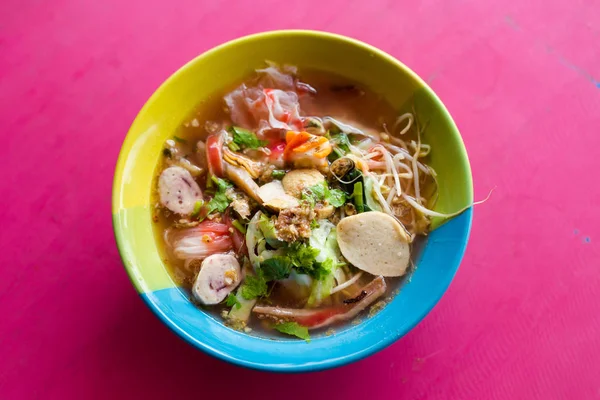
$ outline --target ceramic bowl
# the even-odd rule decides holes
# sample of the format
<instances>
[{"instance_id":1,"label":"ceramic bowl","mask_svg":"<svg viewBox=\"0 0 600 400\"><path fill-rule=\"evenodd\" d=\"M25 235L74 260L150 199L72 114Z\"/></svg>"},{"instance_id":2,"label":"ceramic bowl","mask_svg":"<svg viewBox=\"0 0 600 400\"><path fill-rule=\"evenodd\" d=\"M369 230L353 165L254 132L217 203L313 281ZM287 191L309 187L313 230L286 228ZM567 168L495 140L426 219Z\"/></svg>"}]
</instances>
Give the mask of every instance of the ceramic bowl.
<instances>
[{"instance_id":1,"label":"ceramic bowl","mask_svg":"<svg viewBox=\"0 0 600 400\"><path fill-rule=\"evenodd\" d=\"M203 100L241 81L267 60L295 65L300 68L314 68L333 72L362 83L383 96L401 112L415 106L418 119L429 122L423 139L432 146L430 165L438 172L439 197L434 210L442 212L455 211L472 204L472 179L467 154L458 130L447 109L428 85L404 64L380 50L354 39L328 33L311 31L274 31L248 36L223 44L195 58L173 74L161 85L142 108L127 134L120 153L114 178L112 209L115 236L123 263L135 288L152 311L174 332L193 346L220 359L242 366L264 370L287 372L319 370L343 365L371 355L398 340L422 320L440 299L448 287L460 264L468 239L472 218L472 208L468 209L460 215L443 223L437 220L417 263L417 267L399 293L382 311L358 324L349 324L332 335L315 335L309 343L294 338L273 340L234 331L192 304L185 290L177 286L164 266L153 232L150 201L151 185L161 153L163 143Z\"/></svg>"}]
</instances>

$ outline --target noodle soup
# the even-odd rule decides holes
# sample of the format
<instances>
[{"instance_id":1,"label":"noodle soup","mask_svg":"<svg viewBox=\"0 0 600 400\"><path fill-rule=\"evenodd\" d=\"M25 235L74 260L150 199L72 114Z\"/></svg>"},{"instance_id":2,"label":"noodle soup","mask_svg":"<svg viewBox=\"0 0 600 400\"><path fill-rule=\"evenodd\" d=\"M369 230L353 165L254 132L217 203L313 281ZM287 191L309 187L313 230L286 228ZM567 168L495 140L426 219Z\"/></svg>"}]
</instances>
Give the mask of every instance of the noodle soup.
<instances>
[{"instance_id":1,"label":"noodle soup","mask_svg":"<svg viewBox=\"0 0 600 400\"><path fill-rule=\"evenodd\" d=\"M421 141L425 126L410 112L399 115L385 100L361 85L332 74L266 63L264 67L234 88L201 105L164 145L162 160L157 168L153 201L156 205L154 217L157 240L164 244L164 255L175 281L190 290L192 300L204 309L215 312L230 327L247 332L256 329L308 339L311 330L328 329L356 320L363 314L381 309L410 269L420 240L427 234L430 224L428 213L435 198L435 173L426 163L431 148Z\"/></svg>"}]
</instances>

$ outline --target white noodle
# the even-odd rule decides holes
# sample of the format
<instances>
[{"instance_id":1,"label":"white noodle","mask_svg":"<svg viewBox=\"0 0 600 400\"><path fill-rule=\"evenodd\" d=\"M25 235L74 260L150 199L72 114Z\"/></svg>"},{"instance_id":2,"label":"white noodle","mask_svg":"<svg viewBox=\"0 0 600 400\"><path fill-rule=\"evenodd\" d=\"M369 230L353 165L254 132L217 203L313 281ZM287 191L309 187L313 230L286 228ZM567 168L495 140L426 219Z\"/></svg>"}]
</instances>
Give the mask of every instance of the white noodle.
<instances>
[{"instance_id":1,"label":"white noodle","mask_svg":"<svg viewBox=\"0 0 600 400\"><path fill-rule=\"evenodd\" d=\"M349 280L333 288L330 292L330 294L333 294L344 289L345 289L355 283L362 275L362 271L360 271L353 277Z\"/></svg>"}]
</instances>

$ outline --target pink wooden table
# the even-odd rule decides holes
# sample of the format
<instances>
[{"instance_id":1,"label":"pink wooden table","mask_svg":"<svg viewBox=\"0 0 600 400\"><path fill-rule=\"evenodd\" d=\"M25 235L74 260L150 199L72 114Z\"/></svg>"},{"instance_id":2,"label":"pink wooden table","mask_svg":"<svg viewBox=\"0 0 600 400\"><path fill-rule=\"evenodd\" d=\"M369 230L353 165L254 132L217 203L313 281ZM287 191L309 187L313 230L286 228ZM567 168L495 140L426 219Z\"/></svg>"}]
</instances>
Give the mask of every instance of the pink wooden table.
<instances>
[{"instance_id":1,"label":"pink wooden table","mask_svg":"<svg viewBox=\"0 0 600 400\"><path fill-rule=\"evenodd\" d=\"M0 191L0 399L138 399L206 398L202 391L224 398L253 398L252 394L281 399L386 398L419 399L600 399L600 210L600 5L596 0L428 1L369 0L350 5L343 0L291 2L219 1L34 1L4 0L0 2L0 132L2 140ZM171 72L196 55L220 43L249 33L280 28L313 28L349 35L373 44L401 59L428 81L453 113L469 151L479 200L493 187L497 189L487 204L476 207L472 236L463 264L444 299L411 333L383 352L355 364L335 370L306 375L275 375L241 369L210 358L179 340L151 314L133 290L120 262L112 234L110 203L112 176L121 142L134 116L151 93ZM216 385L218 379L229 379L229 385Z\"/></svg>"}]
</instances>

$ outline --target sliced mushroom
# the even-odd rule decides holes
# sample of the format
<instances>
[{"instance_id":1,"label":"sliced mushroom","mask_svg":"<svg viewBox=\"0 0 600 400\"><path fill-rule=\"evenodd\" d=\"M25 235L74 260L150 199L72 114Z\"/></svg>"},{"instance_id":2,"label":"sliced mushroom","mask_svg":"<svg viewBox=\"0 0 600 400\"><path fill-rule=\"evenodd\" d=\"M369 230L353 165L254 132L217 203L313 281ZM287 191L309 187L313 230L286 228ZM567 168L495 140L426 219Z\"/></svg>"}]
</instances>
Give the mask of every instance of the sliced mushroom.
<instances>
[{"instance_id":1,"label":"sliced mushroom","mask_svg":"<svg viewBox=\"0 0 600 400\"><path fill-rule=\"evenodd\" d=\"M233 255L227 254L215 254L204 259L199 273L194 283L192 290L194 298L203 304L208 305L213 305L219 303L241 283L241 271L240 266L237 260Z\"/></svg>"},{"instance_id":2,"label":"sliced mushroom","mask_svg":"<svg viewBox=\"0 0 600 400\"><path fill-rule=\"evenodd\" d=\"M278 211L284 209L298 207L299 203L295 197L291 196L285 192L281 181L276 180L259 187L258 193L264 205L274 209Z\"/></svg>"},{"instance_id":3,"label":"sliced mushroom","mask_svg":"<svg viewBox=\"0 0 600 400\"><path fill-rule=\"evenodd\" d=\"M173 212L180 215L188 215L193 212L196 202L202 200L202 191L188 170L178 166L172 166L164 170L159 177L158 188L161 204Z\"/></svg>"},{"instance_id":4,"label":"sliced mushroom","mask_svg":"<svg viewBox=\"0 0 600 400\"><path fill-rule=\"evenodd\" d=\"M282 178L282 184L285 192L294 197L300 198L304 189L323 182L325 178L317 169L297 169L289 172Z\"/></svg>"},{"instance_id":5,"label":"sliced mushroom","mask_svg":"<svg viewBox=\"0 0 600 400\"><path fill-rule=\"evenodd\" d=\"M245 169L228 164L225 171L227 176L238 188L242 190L252 198L258 202L263 203L258 193L259 187L254 181L250 175Z\"/></svg>"},{"instance_id":6,"label":"sliced mushroom","mask_svg":"<svg viewBox=\"0 0 600 400\"><path fill-rule=\"evenodd\" d=\"M233 152L228 147L223 147L223 159L229 164L238 167L242 168L248 172L252 179L258 179L261 175L264 169L264 165L261 163L253 160L239 153Z\"/></svg>"},{"instance_id":7,"label":"sliced mushroom","mask_svg":"<svg viewBox=\"0 0 600 400\"><path fill-rule=\"evenodd\" d=\"M384 213L374 211L362 213L348 217L342 219L337 226L337 237L340 250L345 258L356 267L371 274L389 277L404 275L408 267L410 259L410 238L403 226L392 217Z\"/></svg>"}]
</instances>

